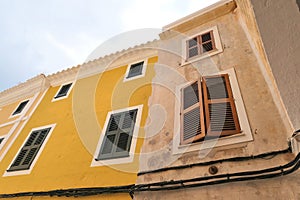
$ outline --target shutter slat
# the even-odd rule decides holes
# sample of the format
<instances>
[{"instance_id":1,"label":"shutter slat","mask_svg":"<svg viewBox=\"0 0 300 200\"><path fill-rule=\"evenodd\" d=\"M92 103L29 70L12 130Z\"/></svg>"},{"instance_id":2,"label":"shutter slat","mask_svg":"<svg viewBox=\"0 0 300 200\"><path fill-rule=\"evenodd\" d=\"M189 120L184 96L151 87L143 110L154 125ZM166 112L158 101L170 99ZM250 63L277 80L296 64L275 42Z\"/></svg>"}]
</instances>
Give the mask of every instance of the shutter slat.
<instances>
[{"instance_id":1,"label":"shutter slat","mask_svg":"<svg viewBox=\"0 0 300 200\"><path fill-rule=\"evenodd\" d=\"M54 97L57 98L62 97L67 95L68 92L72 85L72 83L68 83L70 84L63 85L56 96Z\"/></svg>"},{"instance_id":2,"label":"shutter slat","mask_svg":"<svg viewBox=\"0 0 300 200\"><path fill-rule=\"evenodd\" d=\"M183 121L183 132L184 130L183 140L187 140L196 136L200 134L201 134L200 114L200 110L198 106L197 108L192 110L189 112L184 114Z\"/></svg>"},{"instance_id":3,"label":"shutter slat","mask_svg":"<svg viewBox=\"0 0 300 200\"><path fill-rule=\"evenodd\" d=\"M198 82L196 82L191 85L183 89L183 102L184 100L183 104L183 106L184 104L183 109L186 109L195 104L199 102L199 95Z\"/></svg>"},{"instance_id":4,"label":"shutter slat","mask_svg":"<svg viewBox=\"0 0 300 200\"><path fill-rule=\"evenodd\" d=\"M120 133L119 140L118 139L117 150L115 151L119 152L123 151L127 151L127 146L128 148L127 144L128 146L129 134L127 133Z\"/></svg>"},{"instance_id":5,"label":"shutter slat","mask_svg":"<svg viewBox=\"0 0 300 200\"><path fill-rule=\"evenodd\" d=\"M44 141L48 134L51 128L35 131L33 131L30 135L22 148L14 161L10 167L7 171L25 170L30 168L30 166L35 158Z\"/></svg>"},{"instance_id":6,"label":"shutter slat","mask_svg":"<svg viewBox=\"0 0 300 200\"><path fill-rule=\"evenodd\" d=\"M102 154L107 154L112 152L112 150L114 142L116 135L109 135L107 136L106 137L104 143L103 149L102 150Z\"/></svg>"},{"instance_id":7,"label":"shutter slat","mask_svg":"<svg viewBox=\"0 0 300 200\"><path fill-rule=\"evenodd\" d=\"M12 115L15 115L21 113L29 101L30 100L27 100L21 103L20 104L17 108Z\"/></svg>"},{"instance_id":8,"label":"shutter slat","mask_svg":"<svg viewBox=\"0 0 300 200\"><path fill-rule=\"evenodd\" d=\"M206 121L208 129L207 133L209 136L218 135L224 136L239 133L240 129L237 117L237 115L234 103L228 75L224 74L225 75L221 75L209 77L204 77L204 97L205 107L207 111L206 114Z\"/></svg>"},{"instance_id":9,"label":"shutter slat","mask_svg":"<svg viewBox=\"0 0 300 200\"><path fill-rule=\"evenodd\" d=\"M144 63L143 61L135 64L133 64L131 65L129 71L127 78L133 77L139 75L143 74L142 73Z\"/></svg>"},{"instance_id":10,"label":"shutter slat","mask_svg":"<svg viewBox=\"0 0 300 200\"><path fill-rule=\"evenodd\" d=\"M202 105L202 93L201 84L200 80L199 80L182 89L182 95L181 118L181 141L180 139L181 144L186 144L194 142L199 140L203 138L205 134L204 113Z\"/></svg>"},{"instance_id":11,"label":"shutter slat","mask_svg":"<svg viewBox=\"0 0 300 200\"><path fill-rule=\"evenodd\" d=\"M111 115L109 126L107 129L106 133L105 138L101 146L99 154L96 160L101 160L113 158L124 157L129 156L129 153L132 136L135 123L136 119L137 109L129 111L128 111Z\"/></svg>"}]
</instances>

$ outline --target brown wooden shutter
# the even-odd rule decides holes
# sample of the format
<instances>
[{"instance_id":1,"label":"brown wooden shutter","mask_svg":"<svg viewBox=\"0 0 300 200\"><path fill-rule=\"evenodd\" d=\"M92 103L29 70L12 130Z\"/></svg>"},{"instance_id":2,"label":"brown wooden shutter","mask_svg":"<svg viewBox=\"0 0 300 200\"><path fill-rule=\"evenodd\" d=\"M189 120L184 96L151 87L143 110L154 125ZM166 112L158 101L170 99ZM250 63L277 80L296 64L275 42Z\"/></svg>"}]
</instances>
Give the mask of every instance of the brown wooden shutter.
<instances>
[{"instance_id":1,"label":"brown wooden shutter","mask_svg":"<svg viewBox=\"0 0 300 200\"><path fill-rule=\"evenodd\" d=\"M181 93L182 93L181 98L182 105L181 106L181 140L181 144L186 144L194 142L205 137L205 132L204 115L202 103L202 95L201 84L200 80L199 80L184 88L182 88Z\"/></svg>"},{"instance_id":2,"label":"brown wooden shutter","mask_svg":"<svg viewBox=\"0 0 300 200\"><path fill-rule=\"evenodd\" d=\"M133 110L132 110L120 113L113 114L111 115L107 130L105 134L103 142L101 146L99 154L96 160L101 160L115 158L125 157L129 156L130 147L137 114L137 109Z\"/></svg>"},{"instance_id":3,"label":"brown wooden shutter","mask_svg":"<svg viewBox=\"0 0 300 200\"><path fill-rule=\"evenodd\" d=\"M31 165L39 150L47 136L51 128L35 131L32 132L26 142L10 167L7 171L11 171L24 170L29 169Z\"/></svg>"},{"instance_id":4,"label":"brown wooden shutter","mask_svg":"<svg viewBox=\"0 0 300 200\"><path fill-rule=\"evenodd\" d=\"M217 137L220 136L225 136L235 134L240 132L240 126L238 120L236 109L231 88L228 74L219 75L206 77L203 78L203 90L206 118L207 136Z\"/></svg>"}]
</instances>

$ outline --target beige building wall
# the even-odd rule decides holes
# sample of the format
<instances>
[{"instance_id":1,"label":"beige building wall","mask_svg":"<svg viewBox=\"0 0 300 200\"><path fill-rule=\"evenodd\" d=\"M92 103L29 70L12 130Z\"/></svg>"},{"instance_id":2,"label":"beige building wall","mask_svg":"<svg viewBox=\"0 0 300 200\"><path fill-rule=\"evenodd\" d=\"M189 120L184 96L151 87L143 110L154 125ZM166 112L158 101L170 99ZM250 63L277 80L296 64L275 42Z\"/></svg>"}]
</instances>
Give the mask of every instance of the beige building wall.
<instances>
[{"instance_id":1,"label":"beige building wall","mask_svg":"<svg viewBox=\"0 0 300 200\"><path fill-rule=\"evenodd\" d=\"M256 155L268 152L282 150L288 148L287 138L293 133L282 103L274 81L261 45L259 39L253 42L252 37L256 29L250 30L247 26L255 21L236 4L230 2L225 5L202 15L183 20L182 24L172 26L171 30L166 30L161 34L162 46L159 55L159 61L156 67L156 76L153 83L159 83L154 86L149 105L156 105L150 114L151 122L148 128L140 159L140 172L137 184L146 184L160 182L166 182L212 176L209 172L209 168L214 165L193 166L197 163L203 163L222 159ZM180 99L176 93L176 88L189 81L196 80L198 76L211 75L220 72L224 72L234 69L250 129L250 133L253 139L233 144L221 145L208 150L196 150L192 148L183 153L178 154L174 148L174 138L176 123L176 104L180 103ZM135 192L136 199L262 199L299 199L298 187L299 189L298 173L284 177L255 181L257 180L183 189L179 189L180 184L176 185L178 189L162 191L151 191ZM217 27L222 45L222 52L205 59L201 59L191 63L186 61L184 57L185 40L215 26ZM286 153L272 157L236 162L227 162L214 164L218 169L217 175L265 169L285 164L293 160L294 154ZM192 167L159 171L154 171L183 165ZM160 116L159 120L154 121L155 113ZM239 120L246 120L240 117ZM245 23L245 19L250 20Z\"/></svg>"}]
</instances>

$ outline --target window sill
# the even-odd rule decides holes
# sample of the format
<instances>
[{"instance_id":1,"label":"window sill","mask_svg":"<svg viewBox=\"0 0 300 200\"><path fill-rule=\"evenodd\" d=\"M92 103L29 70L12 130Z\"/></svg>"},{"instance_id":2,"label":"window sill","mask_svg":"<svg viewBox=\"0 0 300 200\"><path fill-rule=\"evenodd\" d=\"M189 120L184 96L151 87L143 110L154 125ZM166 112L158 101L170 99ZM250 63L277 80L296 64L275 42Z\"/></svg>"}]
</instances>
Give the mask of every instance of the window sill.
<instances>
[{"instance_id":1,"label":"window sill","mask_svg":"<svg viewBox=\"0 0 300 200\"><path fill-rule=\"evenodd\" d=\"M215 55L223 52L223 51L222 47L221 49L216 49L204 54L192 57L193 58L186 58L186 59L182 61L181 67L184 67L185 66L193 63L204 59L210 57L214 56Z\"/></svg>"},{"instance_id":2,"label":"window sill","mask_svg":"<svg viewBox=\"0 0 300 200\"><path fill-rule=\"evenodd\" d=\"M232 145L241 143L253 141L252 137L249 137L249 134L242 133L238 134L216 139L205 140L200 142L189 144L179 145L173 149L173 155L178 154L195 151L201 151L210 149L214 149L217 147L223 147L228 145Z\"/></svg>"}]
</instances>

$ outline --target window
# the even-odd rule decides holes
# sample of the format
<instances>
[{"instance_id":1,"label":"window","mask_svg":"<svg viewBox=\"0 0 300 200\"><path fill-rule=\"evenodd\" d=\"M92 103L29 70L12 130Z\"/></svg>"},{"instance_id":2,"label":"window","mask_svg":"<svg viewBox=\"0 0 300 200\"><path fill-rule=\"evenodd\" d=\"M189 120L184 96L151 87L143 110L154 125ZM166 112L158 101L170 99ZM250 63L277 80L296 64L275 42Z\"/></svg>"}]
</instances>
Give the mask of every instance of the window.
<instances>
[{"instance_id":1,"label":"window","mask_svg":"<svg viewBox=\"0 0 300 200\"><path fill-rule=\"evenodd\" d=\"M186 62L194 61L206 58L207 57L215 55L222 52L223 50L220 37L217 26L212 27L212 28L204 30L196 34L191 36L187 39L184 39L182 44L184 48L183 50L185 53L184 52L185 58L183 61L183 65Z\"/></svg>"},{"instance_id":2,"label":"window","mask_svg":"<svg viewBox=\"0 0 300 200\"><path fill-rule=\"evenodd\" d=\"M10 167L7 171L8 172L23 170L28 170L33 162L47 137L51 129L51 127L50 127L42 129L33 131L32 131L30 135L21 149L12 163Z\"/></svg>"},{"instance_id":3,"label":"window","mask_svg":"<svg viewBox=\"0 0 300 200\"><path fill-rule=\"evenodd\" d=\"M213 32L212 30L208 32L197 36L187 41L188 52L188 56L186 57L190 58L195 56L200 55L205 53L216 49Z\"/></svg>"},{"instance_id":4,"label":"window","mask_svg":"<svg viewBox=\"0 0 300 200\"><path fill-rule=\"evenodd\" d=\"M100 151L96 159L97 160L101 160L115 158L128 157L130 149L133 132L135 126L137 113L138 109L117 113L110 115L108 126L101 146Z\"/></svg>"},{"instance_id":5,"label":"window","mask_svg":"<svg viewBox=\"0 0 300 200\"><path fill-rule=\"evenodd\" d=\"M13 113L12 116L16 115L21 114L21 113L24 109L28 103L30 101L28 100L21 102Z\"/></svg>"},{"instance_id":6,"label":"window","mask_svg":"<svg viewBox=\"0 0 300 200\"><path fill-rule=\"evenodd\" d=\"M1 138L0 139L0 144L3 142L4 138L5 137Z\"/></svg>"},{"instance_id":7,"label":"window","mask_svg":"<svg viewBox=\"0 0 300 200\"><path fill-rule=\"evenodd\" d=\"M206 137L206 139L210 139L232 135L236 134L241 132L236 109L230 84L228 74L220 74L222 75L208 76L204 77L181 89L182 98L181 113L181 137L180 144L187 144L200 141Z\"/></svg>"},{"instance_id":8,"label":"window","mask_svg":"<svg viewBox=\"0 0 300 200\"><path fill-rule=\"evenodd\" d=\"M54 98L55 99L61 98L62 97L66 97L68 94L72 85L72 83L71 83L64 85L60 88L58 92Z\"/></svg>"},{"instance_id":9,"label":"window","mask_svg":"<svg viewBox=\"0 0 300 200\"><path fill-rule=\"evenodd\" d=\"M129 65L128 66L124 80L127 81L125 80L130 80L142 77L145 75L146 67L146 61L139 61L141 62L137 62Z\"/></svg>"}]
</instances>

